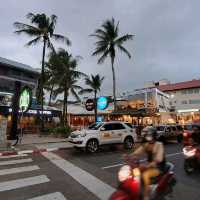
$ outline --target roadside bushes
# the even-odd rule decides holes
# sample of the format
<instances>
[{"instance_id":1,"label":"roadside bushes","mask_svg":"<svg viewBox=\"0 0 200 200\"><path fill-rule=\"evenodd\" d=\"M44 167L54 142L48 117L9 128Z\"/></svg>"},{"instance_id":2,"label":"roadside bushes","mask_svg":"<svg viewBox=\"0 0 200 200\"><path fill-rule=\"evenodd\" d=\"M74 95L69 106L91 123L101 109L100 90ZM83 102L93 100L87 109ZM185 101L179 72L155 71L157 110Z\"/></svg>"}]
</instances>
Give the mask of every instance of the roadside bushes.
<instances>
[{"instance_id":1,"label":"roadside bushes","mask_svg":"<svg viewBox=\"0 0 200 200\"><path fill-rule=\"evenodd\" d=\"M65 138L69 136L72 131L70 127L68 126L62 127L64 126L61 126L57 127L53 129L52 130L52 135L56 137L64 137Z\"/></svg>"}]
</instances>

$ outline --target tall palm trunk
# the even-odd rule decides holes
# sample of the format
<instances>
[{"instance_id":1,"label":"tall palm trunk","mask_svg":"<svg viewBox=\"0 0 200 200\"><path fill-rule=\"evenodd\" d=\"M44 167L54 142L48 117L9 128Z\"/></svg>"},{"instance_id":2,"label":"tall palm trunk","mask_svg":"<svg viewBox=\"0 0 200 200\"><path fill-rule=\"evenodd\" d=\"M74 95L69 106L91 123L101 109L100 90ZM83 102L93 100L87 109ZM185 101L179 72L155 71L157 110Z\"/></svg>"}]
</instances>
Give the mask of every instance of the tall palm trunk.
<instances>
[{"instance_id":1,"label":"tall palm trunk","mask_svg":"<svg viewBox=\"0 0 200 200\"><path fill-rule=\"evenodd\" d=\"M68 125L68 90L67 92L66 100L65 109L65 124Z\"/></svg>"},{"instance_id":2,"label":"tall palm trunk","mask_svg":"<svg viewBox=\"0 0 200 200\"><path fill-rule=\"evenodd\" d=\"M94 94L94 103L95 107L94 110L95 118L95 122L97 122L97 91L95 89Z\"/></svg>"},{"instance_id":3,"label":"tall palm trunk","mask_svg":"<svg viewBox=\"0 0 200 200\"><path fill-rule=\"evenodd\" d=\"M44 128L44 113L43 115L44 107L44 98L43 100L44 96L43 92L44 84L44 72L45 58L46 44L46 38L44 38L43 50L42 61L42 66L41 81L41 91L42 95L41 93L42 97L41 100L42 112L42 116L41 129L43 132Z\"/></svg>"},{"instance_id":4,"label":"tall palm trunk","mask_svg":"<svg viewBox=\"0 0 200 200\"><path fill-rule=\"evenodd\" d=\"M50 91L49 102L48 104L50 107L51 103L52 96L53 94L54 84L53 83Z\"/></svg>"},{"instance_id":5,"label":"tall palm trunk","mask_svg":"<svg viewBox=\"0 0 200 200\"><path fill-rule=\"evenodd\" d=\"M65 126L65 121L66 109L66 105L67 95L67 91L65 87L64 96L63 109L62 123L62 126Z\"/></svg>"},{"instance_id":6,"label":"tall palm trunk","mask_svg":"<svg viewBox=\"0 0 200 200\"><path fill-rule=\"evenodd\" d=\"M111 58L112 71L113 79L113 92L114 106L114 111L116 111L116 79L115 75L114 62L114 58Z\"/></svg>"}]
</instances>

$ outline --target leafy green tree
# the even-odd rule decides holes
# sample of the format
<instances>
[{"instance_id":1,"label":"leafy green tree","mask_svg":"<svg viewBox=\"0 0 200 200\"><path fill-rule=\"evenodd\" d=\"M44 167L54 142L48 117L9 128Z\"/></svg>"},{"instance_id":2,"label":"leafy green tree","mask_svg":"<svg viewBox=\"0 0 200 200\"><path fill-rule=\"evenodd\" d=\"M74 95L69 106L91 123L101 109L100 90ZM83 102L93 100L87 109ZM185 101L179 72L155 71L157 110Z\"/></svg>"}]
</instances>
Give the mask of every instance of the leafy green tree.
<instances>
[{"instance_id":1,"label":"leafy green tree","mask_svg":"<svg viewBox=\"0 0 200 200\"><path fill-rule=\"evenodd\" d=\"M62 94L64 94L63 109L62 123L64 127L67 121L68 105L68 98L70 94L74 97L80 102L80 98L78 94L78 90L82 90L83 88L82 87L78 85L78 81L81 77L85 77L87 76L83 73L77 70L79 59L81 57L76 57L74 58L73 56L63 49L59 49L59 50L56 54L54 53L51 55L51 59L54 59L55 63L54 74L53 74L57 82L58 87L55 90L55 95Z\"/></svg>"},{"instance_id":2,"label":"leafy green tree","mask_svg":"<svg viewBox=\"0 0 200 200\"><path fill-rule=\"evenodd\" d=\"M18 34L25 34L29 36L34 38L25 45L27 46L31 46L39 44L41 42L43 43L42 62L41 77L39 81L39 86L38 99L41 99L42 109L43 112L43 107L44 101L43 97L44 79L44 72L46 48L49 48L54 49L54 48L51 41L52 39L58 41L64 42L68 45L72 44L71 43L69 39L59 34L55 34L55 29L57 21L57 16L55 15L51 15L50 17L43 13L41 14L36 14L30 13L26 16L29 21L30 19L30 24L27 24L19 22L15 22L14 25L16 29L15 33ZM44 127L44 117L42 113L42 131Z\"/></svg>"},{"instance_id":3,"label":"leafy green tree","mask_svg":"<svg viewBox=\"0 0 200 200\"><path fill-rule=\"evenodd\" d=\"M97 120L97 94L101 89L102 84L104 79L104 77L102 77L98 74L96 75L92 75L89 77L85 78L85 83L89 88L84 89L79 92L79 94L90 93L94 93L94 99L95 107L94 111L95 115L95 123Z\"/></svg>"},{"instance_id":4,"label":"leafy green tree","mask_svg":"<svg viewBox=\"0 0 200 200\"><path fill-rule=\"evenodd\" d=\"M111 61L112 72L113 78L113 89L114 107L115 111L116 109L116 80L114 64L116 56L116 51L117 49L124 53L131 59L131 55L128 51L123 45L126 42L133 39L133 35L127 34L119 37L119 21L116 25L114 18L110 19L112 20L106 20L99 29L95 30L95 33L90 36L94 36L97 40L96 44L95 42L96 48L92 55L95 56L101 56L98 60L98 64L102 64L108 56L110 57Z\"/></svg>"}]
</instances>

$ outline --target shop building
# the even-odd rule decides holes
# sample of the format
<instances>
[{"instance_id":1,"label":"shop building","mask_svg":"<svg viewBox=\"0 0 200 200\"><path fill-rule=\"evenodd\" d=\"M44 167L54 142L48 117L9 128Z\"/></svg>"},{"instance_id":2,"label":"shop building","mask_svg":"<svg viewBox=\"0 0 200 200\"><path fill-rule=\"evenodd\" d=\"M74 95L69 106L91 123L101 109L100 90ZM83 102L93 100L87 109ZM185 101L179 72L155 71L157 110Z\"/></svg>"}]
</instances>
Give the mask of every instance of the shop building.
<instances>
[{"instance_id":1,"label":"shop building","mask_svg":"<svg viewBox=\"0 0 200 200\"><path fill-rule=\"evenodd\" d=\"M173 111L174 110L177 114L177 121L182 124L189 123L191 123L195 121L200 121L200 79L198 80L194 80L176 83L171 83L167 80L164 80L156 82L152 82L146 83L146 87L150 88L155 87L162 91L166 93L170 96L170 105Z\"/></svg>"},{"instance_id":2,"label":"shop building","mask_svg":"<svg viewBox=\"0 0 200 200\"><path fill-rule=\"evenodd\" d=\"M16 134L17 127L19 127L18 115L20 117L19 104L19 95L20 91L24 86L28 86L32 91L32 96L35 97L37 85L40 74L36 69L24 64L20 63L0 57L0 120L6 117L8 120L8 133L11 137ZM38 129L36 125L36 119L39 119L41 116L41 106L36 104L36 99L34 98L32 100L32 104L29 110L24 115L22 122L24 129L33 133L36 132L35 129ZM61 111L55 108L44 106L44 112L46 123L51 122L53 117L57 118L61 115Z\"/></svg>"}]
</instances>

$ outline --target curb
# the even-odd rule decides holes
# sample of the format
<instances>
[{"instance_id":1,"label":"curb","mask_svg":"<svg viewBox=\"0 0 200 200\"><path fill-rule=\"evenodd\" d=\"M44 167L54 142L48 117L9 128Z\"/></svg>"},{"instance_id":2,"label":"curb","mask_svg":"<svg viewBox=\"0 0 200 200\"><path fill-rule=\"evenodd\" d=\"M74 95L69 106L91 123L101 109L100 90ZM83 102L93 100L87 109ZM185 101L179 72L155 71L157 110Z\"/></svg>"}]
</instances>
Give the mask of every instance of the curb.
<instances>
[{"instance_id":1,"label":"curb","mask_svg":"<svg viewBox=\"0 0 200 200\"><path fill-rule=\"evenodd\" d=\"M0 153L0 157L7 156L19 155L26 154L40 154L46 152L56 151L61 150L65 150L69 148L67 147L63 147L61 148L49 148L43 149L45 148L41 149L25 150L19 151L15 152L17 151L9 152L4 152Z\"/></svg>"}]
</instances>

